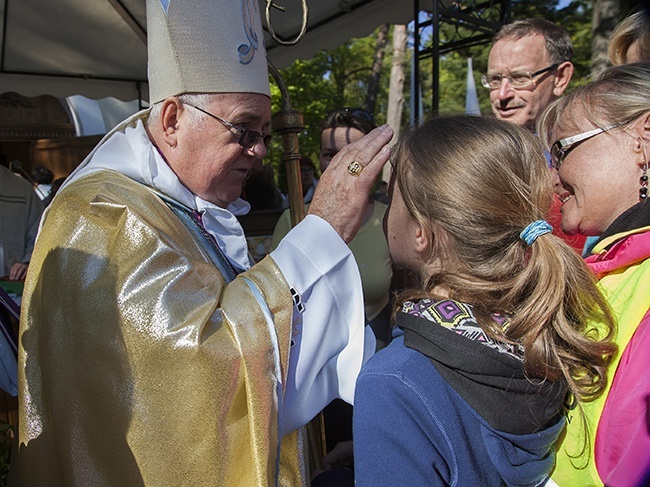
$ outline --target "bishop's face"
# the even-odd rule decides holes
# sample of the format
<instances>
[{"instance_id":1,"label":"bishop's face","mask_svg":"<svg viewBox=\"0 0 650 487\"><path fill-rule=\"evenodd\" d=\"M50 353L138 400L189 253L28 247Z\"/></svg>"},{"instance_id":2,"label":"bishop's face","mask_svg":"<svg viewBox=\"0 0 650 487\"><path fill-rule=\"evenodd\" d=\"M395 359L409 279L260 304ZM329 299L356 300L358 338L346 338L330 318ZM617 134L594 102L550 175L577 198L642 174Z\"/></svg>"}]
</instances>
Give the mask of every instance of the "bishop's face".
<instances>
[{"instance_id":1,"label":"bishop's face","mask_svg":"<svg viewBox=\"0 0 650 487\"><path fill-rule=\"evenodd\" d=\"M202 113L189 113L196 108L189 105L182 105L178 119L178 146L173 156L168 158L168 163L183 185L196 195L216 205L225 208L240 196L242 185L257 160L263 159L267 152L262 138L251 148L242 147L239 142L241 133ZM228 93L211 96L209 105L199 107L238 127L251 129L265 135L270 132L271 102L267 96L259 94Z\"/></svg>"}]
</instances>

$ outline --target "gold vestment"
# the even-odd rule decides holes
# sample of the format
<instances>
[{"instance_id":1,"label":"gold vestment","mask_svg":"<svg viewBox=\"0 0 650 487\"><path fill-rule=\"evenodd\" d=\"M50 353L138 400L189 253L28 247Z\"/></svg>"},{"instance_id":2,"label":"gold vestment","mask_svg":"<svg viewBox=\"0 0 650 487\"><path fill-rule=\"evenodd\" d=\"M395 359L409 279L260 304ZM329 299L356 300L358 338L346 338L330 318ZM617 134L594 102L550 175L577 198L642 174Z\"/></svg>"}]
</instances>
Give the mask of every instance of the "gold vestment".
<instances>
[{"instance_id":1,"label":"gold vestment","mask_svg":"<svg viewBox=\"0 0 650 487\"><path fill-rule=\"evenodd\" d=\"M48 212L31 261L22 304L19 362L19 435L10 474L11 484L30 486L52 485L113 486L237 486L276 485L299 485L307 483L300 459L300 438L294 433L284 438L280 463L279 415L290 347L293 305L288 285L270 256L227 284L202 246L165 203L148 188L116 172L102 171L83 177L61 191Z\"/></svg>"}]
</instances>

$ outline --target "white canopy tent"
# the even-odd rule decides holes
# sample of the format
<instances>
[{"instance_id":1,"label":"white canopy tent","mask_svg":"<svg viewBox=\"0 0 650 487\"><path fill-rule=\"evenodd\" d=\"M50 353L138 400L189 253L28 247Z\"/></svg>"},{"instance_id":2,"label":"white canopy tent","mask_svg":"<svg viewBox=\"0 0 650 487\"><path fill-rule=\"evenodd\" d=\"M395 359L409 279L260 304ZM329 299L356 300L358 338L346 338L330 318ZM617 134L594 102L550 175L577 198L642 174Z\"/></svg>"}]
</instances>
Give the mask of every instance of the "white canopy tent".
<instances>
[{"instance_id":1,"label":"white canopy tent","mask_svg":"<svg viewBox=\"0 0 650 487\"><path fill-rule=\"evenodd\" d=\"M0 13L2 17L0 55L0 93L15 92L31 97L46 94L61 98L73 95L82 95L95 99L111 96L123 100L148 99L146 76L146 23L145 0L0 0ZM306 59L322 49L333 48L351 38L367 36L381 23L409 23L413 18L413 2L402 0L308 0L309 13L306 35L296 45L287 47L279 45L266 31L266 43L269 57L277 68L287 67L294 59ZM301 0L275 0L275 3L285 8L285 12L271 8L272 29L282 38L292 40L300 32L302 17ZM267 0L258 0L264 18Z\"/></svg>"}]
</instances>

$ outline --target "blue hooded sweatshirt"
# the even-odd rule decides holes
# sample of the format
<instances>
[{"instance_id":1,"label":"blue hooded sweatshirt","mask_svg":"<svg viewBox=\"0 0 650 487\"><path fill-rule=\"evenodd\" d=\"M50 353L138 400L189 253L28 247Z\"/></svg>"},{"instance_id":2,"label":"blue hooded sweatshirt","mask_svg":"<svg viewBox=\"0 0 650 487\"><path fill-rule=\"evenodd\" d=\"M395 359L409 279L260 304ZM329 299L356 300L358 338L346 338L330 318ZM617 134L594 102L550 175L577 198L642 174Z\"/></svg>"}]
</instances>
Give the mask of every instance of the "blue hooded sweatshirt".
<instances>
[{"instance_id":1,"label":"blue hooded sweatshirt","mask_svg":"<svg viewBox=\"0 0 650 487\"><path fill-rule=\"evenodd\" d=\"M564 426L562 406L566 388L562 382L532 381L525 377L522 362L514 357L454 332L425 318L398 312L393 342L373 357L363 368L357 381L353 421L356 486L505 486L536 486L544 484L554 463L555 453L554 445Z\"/></svg>"}]
</instances>

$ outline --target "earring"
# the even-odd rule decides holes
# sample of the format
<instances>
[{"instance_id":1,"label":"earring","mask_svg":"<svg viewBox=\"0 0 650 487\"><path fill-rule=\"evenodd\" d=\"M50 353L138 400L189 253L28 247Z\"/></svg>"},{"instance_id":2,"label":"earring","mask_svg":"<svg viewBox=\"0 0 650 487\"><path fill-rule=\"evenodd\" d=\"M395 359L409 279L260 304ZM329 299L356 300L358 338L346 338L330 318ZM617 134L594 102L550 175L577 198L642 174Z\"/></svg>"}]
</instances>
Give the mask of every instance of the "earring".
<instances>
[{"instance_id":1,"label":"earring","mask_svg":"<svg viewBox=\"0 0 650 487\"><path fill-rule=\"evenodd\" d=\"M647 200L648 186L648 177L647 172L648 166L648 162L645 151L645 147L643 147L644 159L642 170L642 174L640 178L639 199L640 202Z\"/></svg>"}]
</instances>

